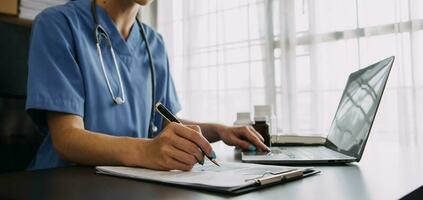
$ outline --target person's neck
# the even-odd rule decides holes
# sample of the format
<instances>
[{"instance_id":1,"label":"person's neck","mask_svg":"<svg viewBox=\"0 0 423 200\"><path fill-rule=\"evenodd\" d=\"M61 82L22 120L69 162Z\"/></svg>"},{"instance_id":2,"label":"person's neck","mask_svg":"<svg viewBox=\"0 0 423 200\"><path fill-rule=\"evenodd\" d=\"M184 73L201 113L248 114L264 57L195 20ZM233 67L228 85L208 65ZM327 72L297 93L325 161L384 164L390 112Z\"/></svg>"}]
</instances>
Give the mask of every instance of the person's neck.
<instances>
[{"instance_id":1,"label":"person's neck","mask_svg":"<svg viewBox=\"0 0 423 200\"><path fill-rule=\"evenodd\" d=\"M118 30L124 39L126 40L129 36L130 31L136 19L137 14L140 8L140 6L132 0L97 0L97 4L104 9L111 18L115 24Z\"/></svg>"}]
</instances>

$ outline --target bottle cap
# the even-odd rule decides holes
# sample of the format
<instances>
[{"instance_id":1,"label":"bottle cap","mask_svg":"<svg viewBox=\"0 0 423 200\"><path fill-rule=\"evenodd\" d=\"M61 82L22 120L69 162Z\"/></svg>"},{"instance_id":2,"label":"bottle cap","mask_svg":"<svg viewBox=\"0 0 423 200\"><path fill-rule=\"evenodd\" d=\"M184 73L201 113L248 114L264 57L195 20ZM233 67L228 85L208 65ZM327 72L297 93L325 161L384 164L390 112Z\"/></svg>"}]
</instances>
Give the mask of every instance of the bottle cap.
<instances>
[{"instance_id":1,"label":"bottle cap","mask_svg":"<svg viewBox=\"0 0 423 200\"><path fill-rule=\"evenodd\" d=\"M255 106L254 107L254 111L255 111L254 115L255 117L268 116L268 117L272 116L272 106L270 105L257 105Z\"/></svg>"},{"instance_id":2,"label":"bottle cap","mask_svg":"<svg viewBox=\"0 0 423 200\"><path fill-rule=\"evenodd\" d=\"M255 122L268 122L268 116L255 116L254 119Z\"/></svg>"},{"instance_id":3,"label":"bottle cap","mask_svg":"<svg viewBox=\"0 0 423 200\"><path fill-rule=\"evenodd\" d=\"M252 124L251 117L250 113L248 112L241 112L237 113L237 119L234 124L237 125L248 125Z\"/></svg>"}]
</instances>

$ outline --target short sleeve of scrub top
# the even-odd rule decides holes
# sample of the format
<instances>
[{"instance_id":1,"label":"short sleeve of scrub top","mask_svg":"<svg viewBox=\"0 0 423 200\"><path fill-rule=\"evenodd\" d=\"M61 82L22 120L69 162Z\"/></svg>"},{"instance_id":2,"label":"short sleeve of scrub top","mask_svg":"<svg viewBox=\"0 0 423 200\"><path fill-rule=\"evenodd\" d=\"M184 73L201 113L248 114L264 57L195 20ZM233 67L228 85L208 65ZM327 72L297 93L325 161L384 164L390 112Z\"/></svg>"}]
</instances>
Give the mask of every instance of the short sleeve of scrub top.
<instances>
[{"instance_id":1,"label":"short sleeve of scrub top","mask_svg":"<svg viewBox=\"0 0 423 200\"><path fill-rule=\"evenodd\" d=\"M78 115L84 118L84 98L85 100L84 87L81 72L75 57L74 47L72 34L67 23L64 23L63 17L59 16L54 17L46 11L36 18L31 35L29 66L29 76L27 94L27 109L32 118L39 127L43 129L47 127L45 113L46 110L66 113Z\"/></svg>"},{"instance_id":2,"label":"short sleeve of scrub top","mask_svg":"<svg viewBox=\"0 0 423 200\"><path fill-rule=\"evenodd\" d=\"M32 30L29 57L29 67L26 109L37 126L46 136L28 170L60 167L76 164L62 159L54 149L47 125L46 114L49 111L59 112L77 115L83 118L85 129L92 131L111 135L144 138L148 137L148 130L153 102L151 97L152 91L149 63L144 41L140 34L140 28L135 23L127 40L123 40L107 13L97 6L98 15L100 23L109 34L116 52L122 78L126 92L127 102L121 105L114 104L105 82L105 78L102 73L93 35L94 26L90 9L90 1L78 0L59 6L50 8L44 11L35 19ZM155 63L156 79L156 92L155 101L162 101L172 112L176 113L181 109L169 68L169 64L162 37L148 26L144 26ZM102 46L105 62L112 88L116 93L120 94L116 73L107 48ZM162 127L162 118L157 114L154 120L160 131Z\"/></svg>"}]
</instances>

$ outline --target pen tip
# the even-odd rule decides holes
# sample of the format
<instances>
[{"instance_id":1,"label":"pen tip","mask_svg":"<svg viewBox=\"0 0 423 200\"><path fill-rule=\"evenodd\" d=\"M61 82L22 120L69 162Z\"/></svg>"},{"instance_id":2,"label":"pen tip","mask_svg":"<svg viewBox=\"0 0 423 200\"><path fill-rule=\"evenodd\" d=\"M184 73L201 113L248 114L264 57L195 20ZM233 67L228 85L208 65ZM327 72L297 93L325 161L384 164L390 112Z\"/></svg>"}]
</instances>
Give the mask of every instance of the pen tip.
<instances>
[{"instance_id":1,"label":"pen tip","mask_svg":"<svg viewBox=\"0 0 423 200\"><path fill-rule=\"evenodd\" d=\"M220 166L217 162L216 160L211 160L211 162L212 162L216 165L220 167Z\"/></svg>"}]
</instances>

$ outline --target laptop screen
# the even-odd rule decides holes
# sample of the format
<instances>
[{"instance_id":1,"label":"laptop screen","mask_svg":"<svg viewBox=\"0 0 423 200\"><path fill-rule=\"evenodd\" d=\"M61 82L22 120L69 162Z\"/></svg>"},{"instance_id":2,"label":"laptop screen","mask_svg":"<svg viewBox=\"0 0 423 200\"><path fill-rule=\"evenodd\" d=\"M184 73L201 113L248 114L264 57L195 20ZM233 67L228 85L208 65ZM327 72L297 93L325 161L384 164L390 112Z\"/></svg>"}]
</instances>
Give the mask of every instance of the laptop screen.
<instances>
[{"instance_id":1,"label":"laptop screen","mask_svg":"<svg viewBox=\"0 0 423 200\"><path fill-rule=\"evenodd\" d=\"M328 140L335 145L338 150L346 154L360 159L372 125L383 92L395 57L391 57L365 68L355 72L350 75L329 132Z\"/></svg>"}]
</instances>

